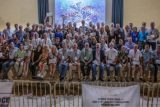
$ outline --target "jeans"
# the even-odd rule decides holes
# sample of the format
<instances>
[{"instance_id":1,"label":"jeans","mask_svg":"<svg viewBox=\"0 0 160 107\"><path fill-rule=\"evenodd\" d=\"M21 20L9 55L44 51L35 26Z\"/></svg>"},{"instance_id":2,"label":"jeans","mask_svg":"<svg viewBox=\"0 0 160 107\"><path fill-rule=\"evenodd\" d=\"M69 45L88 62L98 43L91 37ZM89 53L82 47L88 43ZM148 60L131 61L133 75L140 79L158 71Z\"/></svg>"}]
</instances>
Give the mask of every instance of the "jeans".
<instances>
[{"instance_id":1,"label":"jeans","mask_svg":"<svg viewBox=\"0 0 160 107\"><path fill-rule=\"evenodd\" d=\"M86 63L81 62L81 64L80 64L83 77L88 76L88 78L90 73L91 67L91 63L90 63L87 65L84 64Z\"/></svg>"},{"instance_id":2,"label":"jeans","mask_svg":"<svg viewBox=\"0 0 160 107\"><path fill-rule=\"evenodd\" d=\"M149 43L151 46L153 51L156 50L156 42L149 42Z\"/></svg>"},{"instance_id":3,"label":"jeans","mask_svg":"<svg viewBox=\"0 0 160 107\"><path fill-rule=\"evenodd\" d=\"M139 41L139 49L142 50L144 49L145 42L141 41Z\"/></svg>"},{"instance_id":4,"label":"jeans","mask_svg":"<svg viewBox=\"0 0 160 107\"><path fill-rule=\"evenodd\" d=\"M67 72L68 68L68 63L60 63L58 66L58 70L60 75L60 79L62 79L63 80Z\"/></svg>"},{"instance_id":5,"label":"jeans","mask_svg":"<svg viewBox=\"0 0 160 107\"><path fill-rule=\"evenodd\" d=\"M153 64L154 68L154 72L152 74L154 77L154 82L157 82L158 68L158 64Z\"/></svg>"},{"instance_id":6,"label":"jeans","mask_svg":"<svg viewBox=\"0 0 160 107\"><path fill-rule=\"evenodd\" d=\"M114 64L116 65L112 64L106 64L105 67L106 65L107 72L107 76L110 76L110 67L113 66L115 70L115 76L119 76L120 74L121 65L119 64Z\"/></svg>"},{"instance_id":7,"label":"jeans","mask_svg":"<svg viewBox=\"0 0 160 107\"><path fill-rule=\"evenodd\" d=\"M24 62L22 61L16 61L14 65L14 68L18 76L21 76L22 75Z\"/></svg>"},{"instance_id":8,"label":"jeans","mask_svg":"<svg viewBox=\"0 0 160 107\"><path fill-rule=\"evenodd\" d=\"M9 60L5 62L2 64L3 77L6 78L9 71L11 67L12 66L13 66L15 62L13 60Z\"/></svg>"},{"instance_id":9,"label":"jeans","mask_svg":"<svg viewBox=\"0 0 160 107\"><path fill-rule=\"evenodd\" d=\"M37 72L36 66L37 68L38 64L37 63L33 65L31 61L29 64L29 67L32 74L32 77L36 76Z\"/></svg>"},{"instance_id":10,"label":"jeans","mask_svg":"<svg viewBox=\"0 0 160 107\"><path fill-rule=\"evenodd\" d=\"M104 69L104 64L96 65L98 64L92 64L92 79L95 80L96 80L97 70L97 66L99 66L100 76L99 74L100 77L98 78L103 79Z\"/></svg>"}]
</instances>

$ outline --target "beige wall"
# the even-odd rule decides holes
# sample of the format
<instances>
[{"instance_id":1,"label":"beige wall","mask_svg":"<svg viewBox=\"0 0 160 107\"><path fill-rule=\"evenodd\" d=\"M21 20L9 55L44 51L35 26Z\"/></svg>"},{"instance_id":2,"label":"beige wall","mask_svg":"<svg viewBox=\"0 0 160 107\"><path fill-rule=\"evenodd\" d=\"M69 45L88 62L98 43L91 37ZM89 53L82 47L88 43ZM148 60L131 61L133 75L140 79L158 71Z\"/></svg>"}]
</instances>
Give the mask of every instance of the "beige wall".
<instances>
[{"instance_id":1,"label":"beige wall","mask_svg":"<svg viewBox=\"0 0 160 107\"><path fill-rule=\"evenodd\" d=\"M146 21L148 25L150 25L148 24L152 21L155 21L157 25L157 26L160 30L160 0L124 0L124 25L130 23L128 22L132 22L135 24L133 25L140 26L142 22L142 21Z\"/></svg>"},{"instance_id":2,"label":"beige wall","mask_svg":"<svg viewBox=\"0 0 160 107\"><path fill-rule=\"evenodd\" d=\"M18 23L24 25L28 22L33 23L37 23L38 21L38 9L37 0L0 0L0 31L5 27L5 23L8 21L11 22L12 26L16 23Z\"/></svg>"}]
</instances>

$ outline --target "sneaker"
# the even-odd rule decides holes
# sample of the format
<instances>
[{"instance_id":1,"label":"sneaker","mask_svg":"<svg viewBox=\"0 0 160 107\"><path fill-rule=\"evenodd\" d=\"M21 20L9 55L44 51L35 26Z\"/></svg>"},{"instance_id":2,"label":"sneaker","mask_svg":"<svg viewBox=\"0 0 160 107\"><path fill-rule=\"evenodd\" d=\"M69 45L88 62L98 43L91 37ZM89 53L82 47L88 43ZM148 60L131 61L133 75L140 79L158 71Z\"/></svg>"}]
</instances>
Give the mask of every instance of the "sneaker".
<instances>
[{"instance_id":1,"label":"sneaker","mask_svg":"<svg viewBox=\"0 0 160 107\"><path fill-rule=\"evenodd\" d=\"M98 80L103 81L105 81L101 78Z\"/></svg>"},{"instance_id":2,"label":"sneaker","mask_svg":"<svg viewBox=\"0 0 160 107\"><path fill-rule=\"evenodd\" d=\"M109 77L107 81L110 82L110 78Z\"/></svg>"},{"instance_id":3,"label":"sneaker","mask_svg":"<svg viewBox=\"0 0 160 107\"><path fill-rule=\"evenodd\" d=\"M92 81L93 81L97 80L93 78Z\"/></svg>"},{"instance_id":4,"label":"sneaker","mask_svg":"<svg viewBox=\"0 0 160 107\"><path fill-rule=\"evenodd\" d=\"M118 81L117 77L116 76L115 78L114 78L117 83Z\"/></svg>"},{"instance_id":5,"label":"sneaker","mask_svg":"<svg viewBox=\"0 0 160 107\"><path fill-rule=\"evenodd\" d=\"M145 81L141 78L138 79L143 82Z\"/></svg>"},{"instance_id":6,"label":"sneaker","mask_svg":"<svg viewBox=\"0 0 160 107\"><path fill-rule=\"evenodd\" d=\"M41 73L39 71L37 74L37 77L40 77L41 75Z\"/></svg>"},{"instance_id":7,"label":"sneaker","mask_svg":"<svg viewBox=\"0 0 160 107\"><path fill-rule=\"evenodd\" d=\"M42 78L44 78L43 72L40 76Z\"/></svg>"}]
</instances>

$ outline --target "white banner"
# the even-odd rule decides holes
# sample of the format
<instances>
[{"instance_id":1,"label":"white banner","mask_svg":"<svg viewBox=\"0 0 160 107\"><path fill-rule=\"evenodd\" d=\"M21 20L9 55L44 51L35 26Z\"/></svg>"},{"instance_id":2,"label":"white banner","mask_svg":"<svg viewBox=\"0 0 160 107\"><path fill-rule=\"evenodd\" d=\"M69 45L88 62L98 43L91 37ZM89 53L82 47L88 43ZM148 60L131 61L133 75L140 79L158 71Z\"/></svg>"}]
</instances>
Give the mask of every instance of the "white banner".
<instances>
[{"instance_id":1,"label":"white banner","mask_svg":"<svg viewBox=\"0 0 160 107\"><path fill-rule=\"evenodd\" d=\"M13 82L0 82L0 107L8 107L10 100L10 96L12 93Z\"/></svg>"},{"instance_id":2,"label":"white banner","mask_svg":"<svg viewBox=\"0 0 160 107\"><path fill-rule=\"evenodd\" d=\"M83 84L82 87L82 102L83 106L81 107L140 107L140 86L137 85L125 87L110 87L96 86Z\"/></svg>"}]
</instances>

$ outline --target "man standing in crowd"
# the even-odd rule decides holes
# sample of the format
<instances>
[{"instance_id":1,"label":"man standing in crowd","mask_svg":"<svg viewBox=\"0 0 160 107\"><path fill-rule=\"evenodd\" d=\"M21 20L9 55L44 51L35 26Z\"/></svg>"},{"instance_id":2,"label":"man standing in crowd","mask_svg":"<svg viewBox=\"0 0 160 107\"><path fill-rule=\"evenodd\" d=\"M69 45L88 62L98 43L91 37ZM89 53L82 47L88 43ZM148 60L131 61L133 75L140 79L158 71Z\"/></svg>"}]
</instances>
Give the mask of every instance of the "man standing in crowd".
<instances>
[{"instance_id":1,"label":"man standing in crowd","mask_svg":"<svg viewBox=\"0 0 160 107\"><path fill-rule=\"evenodd\" d=\"M156 44L157 40L156 42L157 38L159 38L159 33L158 29L155 28L155 23L153 22L150 23L149 35L147 37L149 43L150 43L152 50L154 50L155 52L156 48Z\"/></svg>"},{"instance_id":2,"label":"man standing in crowd","mask_svg":"<svg viewBox=\"0 0 160 107\"><path fill-rule=\"evenodd\" d=\"M10 22L7 22L6 25L6 29L3 30L3 32L5 35L5 39L7 40L11 39L14 32L11 28Z\"/></svg>"}]
</instances>

